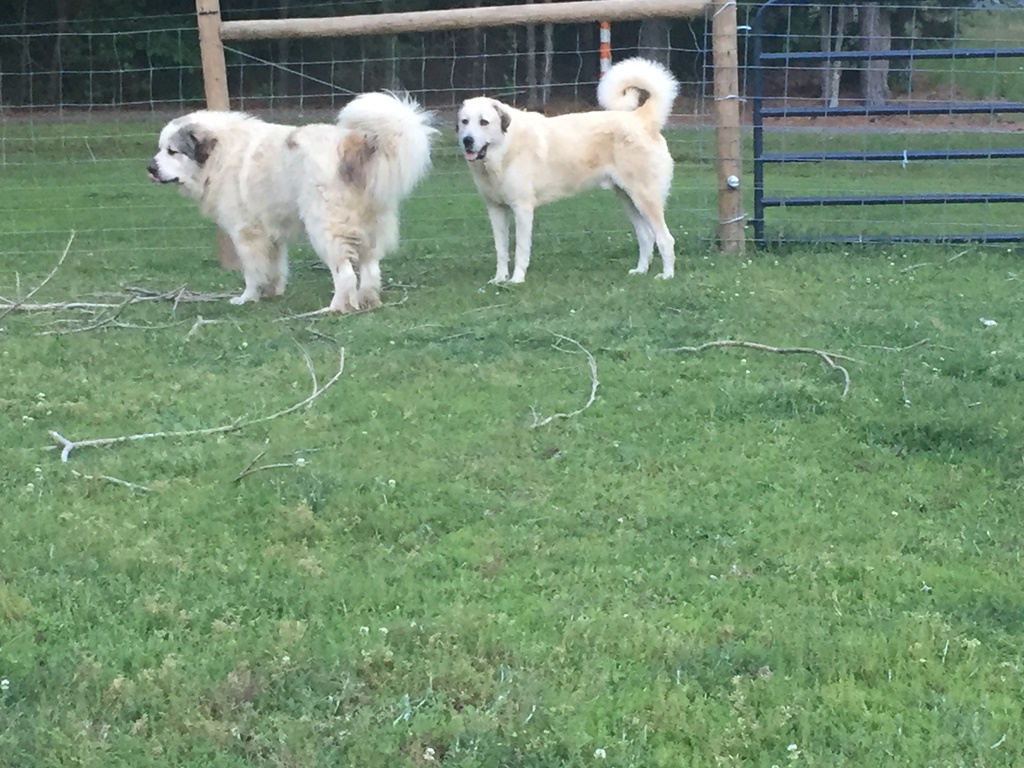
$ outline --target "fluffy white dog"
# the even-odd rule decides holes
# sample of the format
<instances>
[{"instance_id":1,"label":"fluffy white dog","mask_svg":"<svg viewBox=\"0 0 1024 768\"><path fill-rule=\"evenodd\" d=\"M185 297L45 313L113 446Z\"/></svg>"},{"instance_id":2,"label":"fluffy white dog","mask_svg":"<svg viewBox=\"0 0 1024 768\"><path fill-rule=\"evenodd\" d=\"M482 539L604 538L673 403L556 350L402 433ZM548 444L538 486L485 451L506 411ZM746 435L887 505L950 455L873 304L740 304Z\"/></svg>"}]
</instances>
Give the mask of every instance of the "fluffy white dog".
<instances>
[{"instance_id":1,"label":"fluffy white dog","mask_svg":"<svg viewBox=\"0 0 1024 768\"><path fill-rule=\"evenodd\" d=\"M458 139L477 187L486 204L493 231L497 260L495 283L509 282L509 213L515 218L515 255L511 283L523 282L530 262L534 208L538 206L598 186L615 190L632 222L639 246L639 259L631 274L647 273L655 243L662 260L661 278L671 278L674 273L674 240L664 220L664 207L673 175L673 161L661 131L667 121L679 86L667 68L649 60L634 57L615 64L600 80L596 96L604 110L547 117L539 113L519 110L487 97L474 97L463 102L457 118Z\"/></svg>"},{"instance_id":2,"label":"fluffy white dog","mask_svg":"<svg viewBox=\"0 0 1024 768\"><path fill-rule=\"evenodd\" d=\"M197 201L202 212L215 221L230 237L238 254L245 282L243 293L230 301L236 305L282 294L288 278L287 243L303 230L333 276L334 296L325 311L347 312L380 306L380 259L398 244L399 204L429 170L431 137L436 133L431 116L413 100L388 93L369 93L358 96L340 111L336 124L317 124L298 127L268 123L241 112L198 111L170 121L161 131L157 152L148 166L149 177L157 183L176 184L183 193Z\"/></svg>"}]
</instances>

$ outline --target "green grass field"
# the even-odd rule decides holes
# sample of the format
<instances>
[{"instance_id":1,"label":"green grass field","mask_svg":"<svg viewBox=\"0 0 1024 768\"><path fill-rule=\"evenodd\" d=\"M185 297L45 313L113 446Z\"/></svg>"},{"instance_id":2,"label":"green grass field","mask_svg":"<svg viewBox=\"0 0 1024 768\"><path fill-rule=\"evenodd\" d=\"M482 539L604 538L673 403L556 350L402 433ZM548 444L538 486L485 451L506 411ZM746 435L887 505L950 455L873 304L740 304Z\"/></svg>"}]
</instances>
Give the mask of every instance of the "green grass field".
<instances>
[{"instance_id":1,"label":"green grass field","mask_svg":"<svg viewBox=\"0 0 1024 768\"><path fill-rule=\"evenodd\" d=\"M995 100L1024 101L1024 57L1001 56L992 58L933 60L922 65L923 83L941 89L952 89L963 94L965 98L975 98L981 100ZM1018 48L1024 36L1024 17L1016 8L966 11L959 21L954 48Z\"/></svg>"},{"instance_id":2,"label":"green grass field","mask_svg":"<svg viewBox=\"0 0 1024 768\"><path fill-rule=\"evenodd\" d=\"M461 766L1019 766L1024 760L1024 594L1021 590L1024 373L1020 253L996 247L809 247L722 257L707 247L714 223L709 135L674 134L678 179L668 216L681 248L674 281L627 277L636 255L624 216L606 192L541 209L528 283L508 290L486 285L494 264L484 210L447 136L436 148L436 170L405 208L403 246L384 263L387 307L354 317L293 318L329 300L329 279L306 248L296 248L293 281L283 299L237 308L224 301L124 303L139 291L238 292L239 277L212 264L213 231L189 202L143 178L156 126L4 127L0 173L0 294L10 302L44 282L75 229L67 259L30 301L113 303L112 310L11 311L0 318L0 473L5 491L0 526L0 766L22 767ZM335 373L344 347L345 370L308 408L233 431L78 448L62 463L47 431L75 440L163 431L194 431L266 417L310 396L307 354L321 386ZM726 338L835 351L851 383L816 356L749 349L669 350ZM900 167L876 166L869 180L884 191L907 183ZM821 177L787 175L793 191L820 189ZM925 227L916 208L899 223ZM986 169L957 184L993 181Z\"/></svg>"}]
</instances>

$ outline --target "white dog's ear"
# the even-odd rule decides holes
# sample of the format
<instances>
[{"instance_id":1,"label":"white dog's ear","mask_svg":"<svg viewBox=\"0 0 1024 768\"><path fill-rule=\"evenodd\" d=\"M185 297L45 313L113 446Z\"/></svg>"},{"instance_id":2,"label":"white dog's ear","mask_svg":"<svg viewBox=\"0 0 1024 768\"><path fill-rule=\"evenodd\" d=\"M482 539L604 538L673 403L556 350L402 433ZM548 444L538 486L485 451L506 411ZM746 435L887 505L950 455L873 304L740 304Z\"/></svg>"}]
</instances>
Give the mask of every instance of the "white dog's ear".
<instances>
[{"instance_id":1,"label":"white dog's ear","mask_svg":"<svg viewBox=\"0 0 1024 768\"><path fill-rule=\"evenodd\" d=\"M500 102L495 101L495 108L499 117L500 126L502 133L507 133L509 127L511 122L511 115Z\"/></svg>"},{"instance_id":2,"label":"white dog's ear","mask_svg":"<svg viewBox=\"0 0 1024 768\"><path fill-rule=\"evenodd\" d=\"M188 157L201 166L206 163L217 143L216 139L195 126L191 125L183 128L180 134L180 140L181 151Z\"/></svg>"}]
</instances>

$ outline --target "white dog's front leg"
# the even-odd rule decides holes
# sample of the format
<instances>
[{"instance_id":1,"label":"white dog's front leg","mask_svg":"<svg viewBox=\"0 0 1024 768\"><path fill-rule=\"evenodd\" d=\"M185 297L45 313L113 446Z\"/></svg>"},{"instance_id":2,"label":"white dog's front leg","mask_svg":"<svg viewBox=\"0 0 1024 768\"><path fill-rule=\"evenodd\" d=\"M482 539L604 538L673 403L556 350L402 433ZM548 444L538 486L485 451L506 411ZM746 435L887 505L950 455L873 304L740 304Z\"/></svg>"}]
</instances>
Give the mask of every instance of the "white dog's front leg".
<instances>
[{"instance_id":1,"label":"white dog's front leg","mask_svg":"<svg viewBox=\"0 0 1024 768\"><path fill-rule=\"evenodd\" d=\"M507 282L509 275L508 271L509 261L509 231L508 208L488 204L487 209L492 229L497 261L495 277L489 282L496 284Z\"/></svg>"},{"instance_id":2,"label":"white dog's front leg","mask_svg":"<svg viewBox=\"0 0 1024 768\"><path fill-rule=\"evenodd\" d=\"M532 229L534 208L526 206L518 206L514 208L515 222L515 257L513 274L510 283L523 283L530 262L532 239Z\"/></svg>"}]
</instances>

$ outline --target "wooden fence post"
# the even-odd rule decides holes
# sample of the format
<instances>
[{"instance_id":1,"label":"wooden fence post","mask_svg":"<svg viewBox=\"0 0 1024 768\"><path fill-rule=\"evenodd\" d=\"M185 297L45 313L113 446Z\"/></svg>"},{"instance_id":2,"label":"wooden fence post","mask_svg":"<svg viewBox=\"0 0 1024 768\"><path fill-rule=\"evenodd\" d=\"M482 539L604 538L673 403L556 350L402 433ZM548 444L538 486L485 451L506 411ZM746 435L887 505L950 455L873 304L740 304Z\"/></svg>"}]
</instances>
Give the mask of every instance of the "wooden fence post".
<instances>
[{"instance_id":1,"label":"wooden fence post","mask_svg":"<svg viewBox=\"0 0 1024 768\"><path fill-rule=\"evenodd\" d=\"M220 0L196 0L197 22L205 94L208 108L212 110L226 110L230 109L226 70L226 66L221 35ZM225 269L240 269L239 258L229 237L218 228L217 255L220 266Z\"/></svg>"},{"instance_id":2,"label":"wooden fence post","mask_svg":"<svg viewBox=\"0 0 1024 768\"><path fill-rule=\"evenodd\" d=\"M741 146L739 78L737 42L737 15L736 0L714 0L712 7L713 17L712 29L713 39L714 88L717 156L718 220L717 235L719 250L728 253L744 253L745 243L740 154Z\"/></svg>"}]
</instances>

